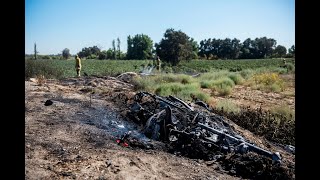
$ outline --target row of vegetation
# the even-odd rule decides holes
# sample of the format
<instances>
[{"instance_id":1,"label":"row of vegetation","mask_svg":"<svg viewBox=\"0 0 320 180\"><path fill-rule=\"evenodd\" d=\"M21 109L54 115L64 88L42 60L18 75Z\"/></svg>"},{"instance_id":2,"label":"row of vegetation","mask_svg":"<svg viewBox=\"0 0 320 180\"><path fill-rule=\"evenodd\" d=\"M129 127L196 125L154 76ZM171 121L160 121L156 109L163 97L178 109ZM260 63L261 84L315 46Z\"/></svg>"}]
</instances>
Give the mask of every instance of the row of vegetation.
<instances>
[{"instance_id":1,"label":"row of vegetation","mask_svg":"<svg viewBox=\"0 0 320 180\"><path fill-rule=\"evenodd\" d=\"M244 77L252 71L252 69L258 69L254 71L265 71L268 69L280 73L294 72L294 63L293 59L287 59L288 69L282 68L282 61L278 59L262 59L260 60L220 60L214 61L198 60L184 61L176 66L166 63L162 63L162 72L167 73L187 73L191 74L207 72L218 70L226 70L234 72L240 72ZM111 60L107 61L93 60L82 60L82 75L85 71L89 75L109 75L114 76L128 71L140 73L144 68L153 64L152 60ZM48 78L59 78L75 77L75 62L72 60L63 61L57 60L40 60L42 61L27 59L25 62L25 77L28 78L40 75L42 75Z\"/></svg>"},{"instance_id":2,"label":"row of vegetation","mask_svg":"<svg viewBox=\"0 0 320 180\"><path fill-rule=\"evenodd\" d=\"M103 59L123 60L142 59L140 60L152 59L156 56L159 56L163 61L171 64L172 65L177 65L182 61L194 59L204 59L208 60L217 59L258 59L284 57L294 57L295 53L295 46L293 46L287 50L283 45L277 45L277 41L272 38L263 37L252 39L248 38L242 42L238 39L234 38L218 39L212 38L201 40L199 43L180 30L177 31L171 28L165 31L164 36L158 43L154 43L148 35L142 34L137 34L131 37L130 34L127 38L127 52L125 53L120 50L121 43L119 38L112 41L112 47L107 50L103 50L97 46L89 47L84 47L81 51L77 53L81 58L90 59L96 59L105 60ZM69 49L65 48L60 56L61 58L66 59L70 58L71 54ZM28 55L27 58L33 58L37 59L38 52L35 45L34 55ZM55 58L58 56L51 56L47 55L41 57L45 59Z\"/></svg>"}]
</instances>

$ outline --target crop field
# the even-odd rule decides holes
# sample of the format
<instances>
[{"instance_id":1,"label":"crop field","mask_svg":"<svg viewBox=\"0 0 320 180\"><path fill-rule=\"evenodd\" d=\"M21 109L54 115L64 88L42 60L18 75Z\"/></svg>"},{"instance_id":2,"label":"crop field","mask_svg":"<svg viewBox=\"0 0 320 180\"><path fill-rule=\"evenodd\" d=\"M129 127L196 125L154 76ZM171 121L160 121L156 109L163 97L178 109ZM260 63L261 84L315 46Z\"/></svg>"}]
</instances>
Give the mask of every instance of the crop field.
<instances>
[{"instance_id":1,"label":"crop field","mask_svg":"<svg viewBox=\"0 0 320 180\"><path fill-rule=\"evenodd\" d=\"M284 69L279 67L284 64L282 64L282 60L278 59L260 59L256 60L194 60L187 62L182 60L179 65L173 67L166 63L162 63L162 72L173 73L188 73L207 72L215 70L220 70L239 71L247 69L258 69L263 70L267 69L276 72L283 73ZM149 65L152 65L152 60L93 60L89 59L87 60L82 60L82 75L84 72L89 75L109 75L114 76L126 72L139 72ZM26 77L30 77L32 75L42 75L46 76L46 72L40 70L43 69L47 69L46 71L52 70L54 72L48 75L58 78L63 78L74 77L76 74L74 66L75 66L75 62L72 58L71 60L26 60ZM35 70L32 66L44 66L39 70ZM291 59L286 59L287 63L292 64L295 62Z\"/></svg>"}]
</instances>

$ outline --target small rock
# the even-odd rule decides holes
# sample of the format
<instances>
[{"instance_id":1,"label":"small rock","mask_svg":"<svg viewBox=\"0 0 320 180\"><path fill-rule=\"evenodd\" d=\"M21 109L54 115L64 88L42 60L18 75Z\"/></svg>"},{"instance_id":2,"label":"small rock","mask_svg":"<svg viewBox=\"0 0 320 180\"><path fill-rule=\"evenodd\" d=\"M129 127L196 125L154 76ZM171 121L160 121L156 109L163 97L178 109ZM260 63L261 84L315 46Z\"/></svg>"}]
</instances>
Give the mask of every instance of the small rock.
<instances>
[{"instance_id":1,"label":"small rock","mask_svg":"<svg viewBox=\"0 0 320 180\"><path fill-rule=\"evenodd\" d=\"M53 104L53 101L49 100L47 100L44 105L47 106L49 106Z\"/></svg>"},{"instance_id":2,"label":"small rock","mask_svg":"<svg viewBox=\"0 0 320 180\"><path fill-rule=\"evenodd\" d=\"M108 168L112 163L112 162L113 161L109 160L106 162Z\"/></svg>"}]
</instances>

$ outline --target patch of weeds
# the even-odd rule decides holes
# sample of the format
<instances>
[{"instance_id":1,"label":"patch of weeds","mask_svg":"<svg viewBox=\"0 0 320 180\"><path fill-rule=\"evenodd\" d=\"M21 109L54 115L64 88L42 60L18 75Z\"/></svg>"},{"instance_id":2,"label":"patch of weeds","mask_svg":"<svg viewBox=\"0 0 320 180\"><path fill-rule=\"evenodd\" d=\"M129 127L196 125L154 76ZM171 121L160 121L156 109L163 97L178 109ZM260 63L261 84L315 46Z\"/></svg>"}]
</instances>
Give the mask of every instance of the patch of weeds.
<instances>
[{"instance_id":1,"label":"patch of weeds","mask_svg":"<svg viewBox=\"0 0 320 180\"><path fill-rule=\"evenodd\" d=\"M215 108L219 110L222 110L228 113L234 112L232 113L237 114L240 112L240 108L234 103L230 100L226 99L222 99L224 100L219 100L216 104Z\"/></svg>"}]
</instances>

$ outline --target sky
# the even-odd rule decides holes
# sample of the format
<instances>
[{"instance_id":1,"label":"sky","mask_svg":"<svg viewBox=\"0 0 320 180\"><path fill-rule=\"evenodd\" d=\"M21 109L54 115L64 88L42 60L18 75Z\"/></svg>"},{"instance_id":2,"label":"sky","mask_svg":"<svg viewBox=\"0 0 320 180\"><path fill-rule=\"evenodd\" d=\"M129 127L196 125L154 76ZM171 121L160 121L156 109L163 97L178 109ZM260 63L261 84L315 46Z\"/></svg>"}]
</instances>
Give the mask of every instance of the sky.
<instances>
[{"instance_id":1,"label":"sky","mask_svg":"<svg viewBox=\"0 0 320 180\"><path fill-rule=\"evenodd\" d=\"M289 0L176 0L25 0L25 54L33 54L34 50L34 43L36 43L40 55L61 53L63 49L68 48L71 54L76 54L85 47L98 46L102 50L106 50L112 47L112 40L120 39L120 50L126 52L127 50L127 36L134 36L137 34L143 34L147 35L152 39L154 43L159 43L165 33L166 29L171 28L175 30L180 30L199 43L202 40L212 38L220 39L231 38L237 38L242 42L248 38L253 39L263 37L273 38L277 41L277 45L284 45L287 49L295 44L295 0Z\"/></svg>"}]
</instances>

